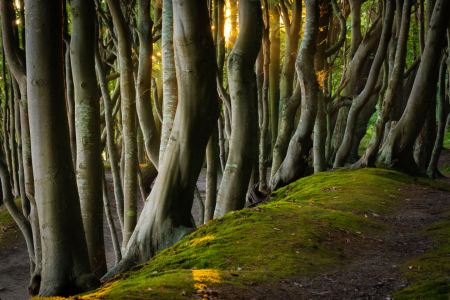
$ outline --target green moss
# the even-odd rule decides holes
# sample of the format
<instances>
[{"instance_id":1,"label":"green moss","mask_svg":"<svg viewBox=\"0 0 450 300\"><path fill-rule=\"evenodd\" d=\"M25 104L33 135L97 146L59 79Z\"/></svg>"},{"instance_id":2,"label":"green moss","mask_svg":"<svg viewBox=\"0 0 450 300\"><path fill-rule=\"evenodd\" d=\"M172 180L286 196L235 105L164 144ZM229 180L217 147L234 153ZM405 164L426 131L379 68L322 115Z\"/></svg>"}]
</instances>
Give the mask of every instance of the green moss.
<instances>
[{"instance_id":1,"label":"green moss","mask_svg":"<svg viewBox=\"0 0 450 300\"><path fill-rule=\"evenodd\" d=\"M209 222L190 235L185 237L172 247L161 252L144 265L136 266L134 270L116 277L114 282L93 294L84 295L82 299L101 295L102 299L169 299L180 298L183 291L189 294L203 286L230 285L244 287L250 283L273 280L300 275L305 275L345 265L352 257L345 257L344 252L348 240L355 242L363 242L366 236L378 235L389 229L378 221L379 215L392 213L399 203L398 199L406 185L413 184L431 186L437 185L448 190L450 186L438 184L431 180L423 178L413 178L395 171L377 168L379 169L347 170L321 173L304 178L275 192L274 197L268 204L229 213L223 217Z\"/></svg>"},{"instance_id":2,"label":"green moss","mask_svg":"<svg viewBox=\"0 0 450 300\"><path fill-rule=\"evenodd\" d=\"M422 234L429 235L432 239L436 241L432 249L430 249L423 255L414 258L408 261L402 266L406 279L415 284L395 293L396 299L448 299L450 291L450 221L445 221L433 225L426 229Z\"/></svg>"},{"instance_id":3,"label":"green moss","mask_svg":"<svg viewBox=\"0 0 450 300\"><path fill-rule=\"evenodd\" d=\"M9 213L5 205L0 206L0 249L7 247L9 245L16 240L16 239L21 233L12 217ZM21 209L21 199L19 198L15 200L16 205Z\"/></svg>"}]
</instances>

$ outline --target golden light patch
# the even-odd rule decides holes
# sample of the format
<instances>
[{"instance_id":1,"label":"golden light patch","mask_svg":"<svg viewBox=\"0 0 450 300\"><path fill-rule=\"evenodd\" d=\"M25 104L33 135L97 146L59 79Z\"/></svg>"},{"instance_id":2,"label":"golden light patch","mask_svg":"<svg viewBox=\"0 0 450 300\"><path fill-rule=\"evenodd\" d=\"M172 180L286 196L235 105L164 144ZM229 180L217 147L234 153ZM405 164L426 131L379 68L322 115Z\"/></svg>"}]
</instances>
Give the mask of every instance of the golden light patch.
<instances>
[{"instance_id":1,"label":"golden light patch","mask_svg":"<svg viewBox=\"0 0 450 300\"><path fill-rule=\"evenodd\" d=\"M214 236L210 235L208 236L206 236L202 238L197 239L191 242L190 246L192 247L195 246L200 243L204 241L210 240L214 239Z\"/></svg>"},{"instance_id":2,"label":"golden light patch","mask_svg":"<svg viewBox=\"0 0 450 300\"><path fill-rule=\"evenodd\" d=\"M193 278L195 282L194 285L195 288L201 290L206 288L208 286L204 283L220 283L220 279L219 272L216 270L211 269L208 269L204 270L192 270L193 274Z\"/></svg>"},{"instance_id":3,"label":"golden light patch","mask_svg":"<svg viewBox=\"0 0 450 300\"><path fill-rule=\"evenodd\" d=\"M98 290L97 292L83 296L82 296L77 299L100 299L101 297L106 295L118 282L118 281L115 282L107 284Z\"/></svg>"}]
</instances>

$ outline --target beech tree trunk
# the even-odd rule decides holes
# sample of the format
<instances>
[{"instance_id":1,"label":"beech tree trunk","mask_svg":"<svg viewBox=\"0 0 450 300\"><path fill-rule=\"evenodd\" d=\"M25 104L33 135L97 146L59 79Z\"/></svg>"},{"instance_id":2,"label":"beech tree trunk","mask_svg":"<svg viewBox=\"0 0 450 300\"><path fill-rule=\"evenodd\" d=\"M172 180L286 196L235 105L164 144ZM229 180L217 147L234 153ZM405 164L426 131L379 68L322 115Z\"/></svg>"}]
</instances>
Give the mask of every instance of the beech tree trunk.
<instances>
[{"instance_id":1,"label":"beech tree trunk","mask_svg":"<svg viewBox=\"0 0 450 300\"><path fill-rule=\"evenodd\" d=\"M246 201L245 197L253 166L252 161L255 145L253 137L256 133L257 127L257 112L256 107L257 101L256 78L254 71L255 64L261 45L263 24L261 6L258 1L242 0L239 3L239 18L240 30L238 38L234 47L228 58L228 76L232 108L232 129L230 143L230 150L218 195L214 217L218 218L231 211L243 208Z\"/></svg>"},{"instance_id":2,"label":"beech tree trunk","mask_svg":"<svg viewBox=\"0 0 450 300\"><path fill-rule=\"evenodd\" d=\"M26 57L30 128L35 186L36 199L39 216L43 258L42 272L34 275L36 281L40 283L39 296L44 297L69 295L93 289L100 283L90 272L89 257L83 229L83 224L78 193L71 155L68 122L64 97L64 82L62 50L62 2L52 0L45 3L34 0L26 0L26 32L27 40Z\"/></svg>"},{"instance_id":3,"label":"beech tree trunk","mask_svg":"<svg viewBox=\"0 0 450 300\"><path fill-rule=\"evenodd\" d=\"M314 58L317 48L316 43L319 27L319 0L305 0L306 13L306 20L304 36L297 57L296 66L302 97L302 105L300 121L295 133L290 142L286 156L283 162L271 180L271 188L273 191L298 179L309 172L307 160L312 144L311 136L314 126L317 109L317 101L320 91L314 67Z\"/></svg>"},{"instance_id":4,"label":"beech tree trunk","mask_svg":"<svg viewBox=\"0 0 450 300\"><path fill-rule=\"evenodd\" d=\"M206 147L213 128L217 120L218 107L215 82L216 66L213 42L209 22L207 3L203 1L189 0L174 0L174 44L178 59L177 71L179 104L173 128L160 170L153 189L146 203L136 228L128 245L124 258L118 265L105 275L106 279L131 268L137 262L141 263L146 262L158 252L178 242L181 238L195 229L190 213L193 201L195 185L202 166Z\"/></svg>"},{"instance_id":5,"label":"beech tree trunk","mask_svg":"<svg viewBox=\"0 0 450 300\"><path fill-rule=\"evenodd\" d=\"M403 168L407 171L414 173L420 172L413 159L412 150L414 142L424 123L427 110L429 109L429 90L435 88L426 81L437 68L439 61L439 54L444 45L446 29L448 25L448 16L450 12L450 2L443 0L437 0L434 9L427 35L425 47L420 66L404 113L394 129L390 131L385 143L381 149L379 156L379 160L390 167L395 165Z\"/></svg>"}]
</instances>

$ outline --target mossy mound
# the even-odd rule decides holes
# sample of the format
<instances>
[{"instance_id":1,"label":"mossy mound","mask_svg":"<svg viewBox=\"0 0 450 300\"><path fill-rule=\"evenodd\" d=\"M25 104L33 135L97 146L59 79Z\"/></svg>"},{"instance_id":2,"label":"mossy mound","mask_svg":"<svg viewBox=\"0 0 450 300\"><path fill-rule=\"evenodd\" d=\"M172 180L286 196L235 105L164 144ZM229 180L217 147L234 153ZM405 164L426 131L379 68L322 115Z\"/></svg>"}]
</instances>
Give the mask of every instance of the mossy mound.
<instances>
[{"instance_id":1,"label":"mossy mound","mask_svg":"<svg viewBox=\"0 0 450 300\"><path fill-rule=\"evenodd\" d=\"M77 299L177 299L201 289L223 285L244 286L249 284L309 274L345 265L352 259L345 256L342 250L347 240L351 239L357 243L372 235L380 235L388 230L387 226L378 221L379 215L392 213L400 203L398 199L404 185L416 184L449 189L449 186L428 179L411 177L395 171L377 168L379 169L347 170L321 173L304 178L275 192L272 200L267 204L230 213L201 227L194 233L185 237L175 245L159 253L146 264L139 265L129 272L118 276L93 293L77 296Z\"/></svg>"},{"instance_id":2,"label":"mossy mound","mask_svg":"<svg viewBox=\"0 0 450 300\"><path fill-rule=\"evenodd\" d=\"M0 249L4 248L13 243L16 239L21 233L13 218L9 213L5 205L0 206ZM16 205L21 209L21 199L19 198L15 200Z\"/></svg>"}]
</instances>

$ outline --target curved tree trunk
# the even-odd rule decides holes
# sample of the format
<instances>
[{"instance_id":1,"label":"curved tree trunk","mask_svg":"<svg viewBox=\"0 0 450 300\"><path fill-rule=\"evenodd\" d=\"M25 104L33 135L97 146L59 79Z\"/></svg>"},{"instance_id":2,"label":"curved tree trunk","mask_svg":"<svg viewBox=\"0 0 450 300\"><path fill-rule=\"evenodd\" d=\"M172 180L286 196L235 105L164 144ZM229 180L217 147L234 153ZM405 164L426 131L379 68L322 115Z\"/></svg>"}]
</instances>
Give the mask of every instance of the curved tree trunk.
<instances>
[{"instance_id":1,"label":"curved tree trunk","mask_svg":"<svg viewBox=\"0 0 450 300\"><path fill-rule=\"evenodd\" d=\"M300 49L297 57L296 66L302 97L302 107L300 121L295 133L290 142L286 156L283 162L271 180L271 189L275 190L292 182L305 175L308 171L308 165L306 159L312 146L311 136L314 126L317 109L317 99L320 92L314 67L314 58L317 48L316 43L319 27L319 0L305 0L306 16L305 32Z\"/></svg>"},{"instance_id":2,"label":"curved tree trunk","mask_svg":"<svg viewBox=\"0 0 450 300\"><path fill-rule=\"evenodd\" d=\"M152 57L153 53L152 26L153 25L150 16L151 0L138 0L138 16L139 22L138 26L139 42L139 65L137 74L136 101L136 107L130 106L131 110L135 111L137 107L137 113L144 137L146 153L153 165L158 168L160 159L160 143L161 137L157 130L152 109L151 100ZM126 142L126 147L136 148L136 146ZM127 59L131 60L131 52ZM121 40L119 33L119 45ZM137 150L132 149L133 154ZM120 49L119 50L119 55L122 55ZM128 154L130 150L126 150ZM127 43L132 42L127 40ZM130 73L133 71L130 68ZM131 43L128 47L131 47ZM135 129L133 134L135 134Z\"/></svg>"},{"instance_id":3,"label":"curved tree trunk","mask_svg":"<svg viewBox=\"0 0 450 300\"><path fill-rule=\"evenodd\" d=\"M396 99L397 89L403 89L403 71L405 64L408 36L410 21L411 0L405 0L403 8L402 24L401 27L398 41L394 67L388 83L387 92L378 114L376 122L374 126L374 130L371 141L363 156L351 167L354 168L375 167L375 163L379 148L381 144L384 134L385 126L389 118L391 109L394 104L393 101L396 100L398 101L402 99ZM385 71L385 81L387 78L388 72Z\"/></svg>"},{"instance_id":4,"label":"curved tree trunk","mask_svg":"<svg viewBox=\"0 0 450 300\"><path fill-rule=\"evenodd\" d=\"M163 99L164 103L163 108L163 119L161 135L160 154L160 164L161 166L164 156L165 150L167 146L172 129L178 104L178 97L177 82L173 40L173 7L172 0L163 0L162 25L162 62L163 84Z\"/></svg>"},{"instance_id":5,"label":"curved tree trunk","mask_svg":"<svg viewBox=\"0 0 450 300\"><path fill-rule=\"evenodd\" d=\"M195 185L203 163L204 155L208 140L217 119L218 108L215 79L216 67L214 48L209 22L207 3L194 0L174 0L174 44L178 59L177 71L179 103L174 125L156 183L147 201L136 228L129 243L123 260L113 269L104 276L108 278L129 269L137 262L142 263L146 262L158 252L176 243L179 239L195 230L190 211L193 203Z\"/></svg>"},{"instance_id":6,"label":"curved tree trunk","mask_svg":"<svg viewBox=\"0 0 450 300\"><path fill-rule=\"evenodd\" d=\"M415 140L425 121L426 112L429 107L429 91L434 87L428 83L427 79L430 78L437 68L439 61L439 54L443 47L446 29L448 25L448 16L450 12L450 1L438 0L435 5L433 14L428 31L426 43L420 66L416 76L413 88L403 115L393 130L391 130L379 154L379 160L389 166L397 165L405 168L405 170L415 173L419 172L417 165L414 162L412 156L412 149Z\"/></svg>"},{"instance_id":7,"label":"curved tree trunk","mask_svg":"<svg viewBox=\"0 0 450 300\"><path fill-rule=\"evenodd\" d=\"M43 297L54 296L62 296L86 291L96 287L100 282L90 273L89 258L83 228L80 205L71 155L68 122L64 97L64 81L62 60L62 1L48 1L44 3L34 0L25 0L27 27L26 25L27 46L26 50L27 80L29 103L30 130L32 150L36 198L42 238L42 253L44 262L41 274L39 295Z\"/></svg>"},{"instance_id":8,"label":"curved tree trunk","mask_svg":"<svg viewBox=\"0 0 450 300\"><path fill-rule=\"evenodd\" d=\"M242 209L245 204L245 198L253 166L252 162L253 150L255 146L253 137L256 133L257 124L256 113L257 94L256 87L256 77L253 69L261 46L263 21L260 3L249 0L243 0L239 1L240 32L237 41L228 59L228 73L230 93L232 104L232 119L233 125L230 142L230 151L219 192L214 217L218 218L233 210Z\"/></svg>"},{"instance_id":9,"label":"curved tree trunk","mask_svg":"<svg viewBox=\"0 0 450 300\"><path fill-rule=\"evenodd\" d=\"M361 111L369 100L375 87L383 62L386 56L387 51L392 32L392 27L394 18L395 6L394 0L387 0L383 29L379 46L364 89L358 97L354 99L348 115L346 128L343 141L336 155L334 164L334 168L343 167L350 152L352 147L358 117Z\"/></svg>"},{"instance_id":10,"label":"curved tree trunk","mask_svg":"<svg viewBox=\"0 0 450 300\"><path fill-rule=\"evenodd\" d=\"M123 140L124 146L122 151L126 154L121 162L121 167L124 171L123 183L124 201L124 219L123 242L122 246L124 250L136 226L137 218L137 146L135 121L136 115L136 106L135 102L136 96L133 73L131 42L131 36L128 27L126 23L118 0L107 0L110 11L113 18L118 37L118 50L120 69L121 97L122 108ZM145 125L141 123L145 135Z\"/></svg>"}]
</instances>

